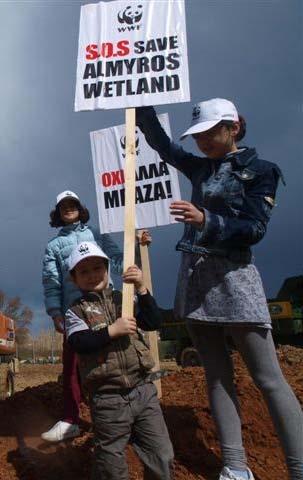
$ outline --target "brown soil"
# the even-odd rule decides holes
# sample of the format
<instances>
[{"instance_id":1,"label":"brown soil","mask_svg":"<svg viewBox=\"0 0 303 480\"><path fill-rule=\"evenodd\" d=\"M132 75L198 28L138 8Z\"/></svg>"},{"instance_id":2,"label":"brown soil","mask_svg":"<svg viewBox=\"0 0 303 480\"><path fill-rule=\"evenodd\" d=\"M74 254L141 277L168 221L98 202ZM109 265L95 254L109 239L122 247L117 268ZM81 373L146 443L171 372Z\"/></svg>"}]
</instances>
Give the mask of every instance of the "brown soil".
<instances>
[{"instance_id":1,"label":"brown soil","mask_svg":"<svg viewBox=\"0 0 303 480\"><path fill-rule=\"evenodd\" d=\"M62 364L50 365L38 365L24 364L20 366L20 374L16 375L15 380L15 391L17 392L23 390L28 387L34 387L49 382L56 382L59 376L62 372Z\"/></svg>"},{"instance_id":2,"label":"brown soil","mask_svg":"<svg viewBox=\"0 0 303 480\"><path fill-rule=\"evenodd\" d=\"M45 444L40 438L40 434L60 418L62 407L62 388L55 380L61 370L61 366L35 365L23 365L17 381L17 392L13 398L0 403L0 480L53 480L57 478L64 480L85 480L89 478L92 450L92 436L89 412L86 405L82 404L82 436L75 440L54 445ZM217 480L220 467L220 455L214 427L211 417L205 392L205 381L203 368L179 369L170 364L163 364L171 373L162 380L163 399L161 403L174 446L176 459L175 466L176 480ZM244 439L251 467L257 480L287 480L287 475L282 454L265 405L238 356L234 355L237 387L242 410ZM285 346L279 349L278 353L284 373L299 399L303 404L303 350ZM142 467L130 447L127 452L130 470L130 480L142 480Z\"/></svg>"}]
</instances>

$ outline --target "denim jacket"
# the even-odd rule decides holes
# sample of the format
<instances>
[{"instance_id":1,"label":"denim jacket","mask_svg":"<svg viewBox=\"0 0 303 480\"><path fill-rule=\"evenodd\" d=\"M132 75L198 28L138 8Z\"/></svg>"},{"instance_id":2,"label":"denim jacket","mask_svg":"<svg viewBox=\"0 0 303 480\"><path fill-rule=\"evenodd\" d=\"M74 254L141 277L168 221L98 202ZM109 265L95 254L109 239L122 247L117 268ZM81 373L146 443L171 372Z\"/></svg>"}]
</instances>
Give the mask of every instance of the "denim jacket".
<instances>
[{"instance_id":1,"label":"denim jacket","mask_svg":"<svg viewBox=\"0 0 303 480\"><path fill-rule=\"evenodd\" d=\"M191 201L196 207L204 212L205 218L204 227L198 228L186 223L183 236L176 246L177 250L192 253L222 255L238 262L249 262L251 258L250 246L260 241L266 232L266 227L275 204L275 197L279 178L283 178L279 167L273 163L259 159L255 149L251 148L243 148L236 152L228 155L221 160L212 160L208 158L202 158L185 151L182 147L172 142L163 129L157 118L153 107L143 107L137 109L137 123L150 146L158 152L163 161L167 162L185 174L192 183L192 194Z\"/></svg>"}]
</instances>

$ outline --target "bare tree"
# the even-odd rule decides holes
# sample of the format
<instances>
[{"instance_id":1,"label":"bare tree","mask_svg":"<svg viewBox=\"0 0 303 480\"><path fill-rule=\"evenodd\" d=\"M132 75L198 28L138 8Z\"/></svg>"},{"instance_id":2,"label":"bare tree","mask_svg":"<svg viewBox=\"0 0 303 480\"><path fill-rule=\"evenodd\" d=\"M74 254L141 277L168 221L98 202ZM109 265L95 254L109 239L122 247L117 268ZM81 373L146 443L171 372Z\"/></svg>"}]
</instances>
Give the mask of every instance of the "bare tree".
<instances>
[{"instance_id":1,"label":"bare tree","mask_svg":"<svg viewBox=\"0 0 303 480\"><path fill-rule=\"evenodd\" d=\"M53 329L44 330L40 331L38 335L31 337L31 341L34 346L36 356L40 358L47 358L52 359L57 358L61 358L62 352L62 335Z\"/></svg>"}]
</instances>

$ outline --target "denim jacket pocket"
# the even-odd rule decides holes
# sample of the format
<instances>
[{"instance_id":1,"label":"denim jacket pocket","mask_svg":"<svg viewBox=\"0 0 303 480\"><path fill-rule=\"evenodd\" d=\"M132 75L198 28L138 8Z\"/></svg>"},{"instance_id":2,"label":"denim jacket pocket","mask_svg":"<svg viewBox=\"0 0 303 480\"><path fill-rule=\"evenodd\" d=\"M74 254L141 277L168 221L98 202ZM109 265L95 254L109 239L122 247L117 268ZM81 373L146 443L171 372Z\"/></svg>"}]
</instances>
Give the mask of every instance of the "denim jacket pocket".
<instances>
[{"instance_id":1,"label":"denim jacket pocket","mask_svg":"<svg viewBox=\"0 0 303 480\"><path fill-rule=\"evenodd\" d=\"M231 172L230 178L228 180L225 184L224 189L225 196L227 201L233 201L237 197L244 197L246 187L257 177L258 173L247 168L241 171L235 171Z\"/></svg>"}]
</instances>

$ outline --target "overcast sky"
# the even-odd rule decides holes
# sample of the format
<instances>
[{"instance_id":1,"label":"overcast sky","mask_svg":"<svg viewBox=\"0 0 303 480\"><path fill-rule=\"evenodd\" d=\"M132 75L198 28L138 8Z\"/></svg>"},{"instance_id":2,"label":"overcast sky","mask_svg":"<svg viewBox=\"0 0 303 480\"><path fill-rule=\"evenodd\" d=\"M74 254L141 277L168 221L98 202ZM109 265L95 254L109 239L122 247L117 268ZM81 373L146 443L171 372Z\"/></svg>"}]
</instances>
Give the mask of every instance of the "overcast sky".
<instances>
[{"instance_id":1,"label":"overcast sky","mask_svg":"<svg viewBox=\"0 0 303 480\"><path fill-rule=\"evenodd\" d=\"M48 227L49 213L54 204L56 195L63 190L70 189L78 193L90 210L93 224L97 222L96 199L88 132L124 123L123 110L73 113L80 4L95 2L61 1L0 1L0 52L1 64L0 87L0 119L1 183L0 194L2 234L0 240L1 289L11 296L19 295L24 303L34 309L34 331L49 326L49 320L44 312L41 282L41 262L47 242L57 231ZM303 53L302 32L303 0L185 0L188 37L189 67L192 103L218 96L232 99L249 124L245 144L256 147L261 157L277 163L281 167L287 183L287 187L280 186L275 210L265 238L255 249L256 263L260 270L268 297L275 296L285 276L302 275L302 184L303 170L302 125ZM174 250L183 230L181 225L152 229L151 265L154 282L154 293L160 305L166 309L172 306L180 254ZM169 112L173 136L177 138L187 127L191 117L191 103L158 107L158 112ZM182 198L190 198L190 184L180 175ZM184 143L187 149L195 151L193 141L189 139ZM114 239L121 243L121 234L115 234Z\"/></svg>"}]
</instances>

